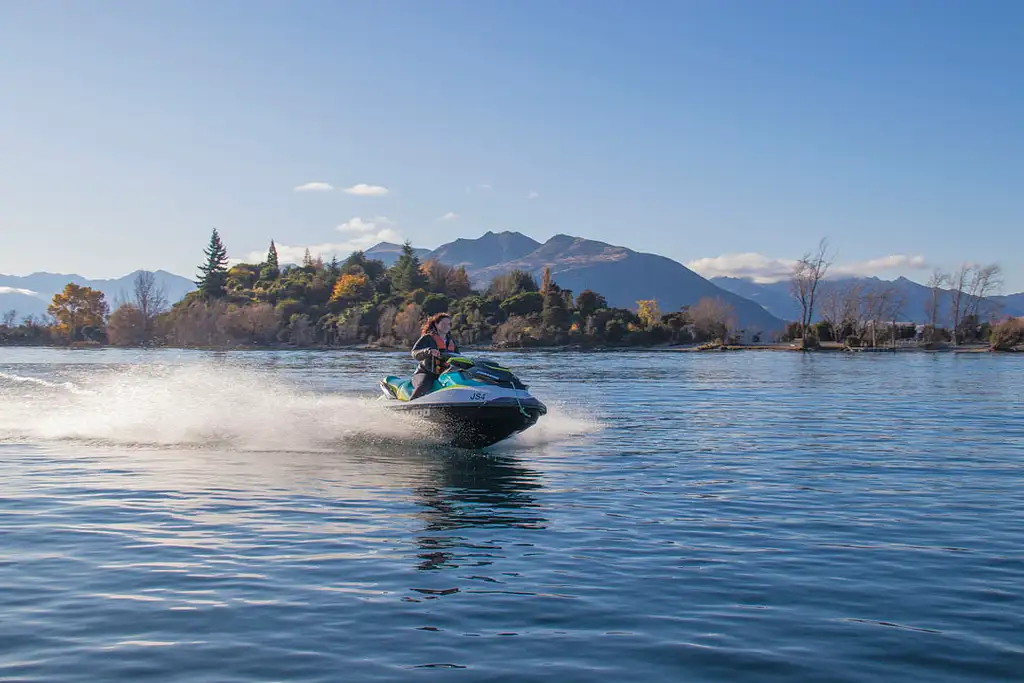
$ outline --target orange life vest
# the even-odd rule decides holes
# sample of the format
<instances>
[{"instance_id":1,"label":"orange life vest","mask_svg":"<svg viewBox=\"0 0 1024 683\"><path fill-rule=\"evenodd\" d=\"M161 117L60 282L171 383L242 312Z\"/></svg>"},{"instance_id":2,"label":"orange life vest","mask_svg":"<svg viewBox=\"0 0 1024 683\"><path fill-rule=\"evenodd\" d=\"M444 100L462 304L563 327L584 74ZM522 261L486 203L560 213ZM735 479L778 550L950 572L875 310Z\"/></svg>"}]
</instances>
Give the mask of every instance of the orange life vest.
<instances>
[{"instance_id":1,"label":"orange life vest","mask_svg":"<svg viewBox=\"0 0 1024 683\"><path fill-rule=\"evenodd\" d=\"M457 350L454 342L450 340L446 342L442 337L435 332L431 333L431 335L435 343L438 350L453 353ZM436 359L436 368L439 374L448 368L448 363L442 359Z\"/></svg>"}]
</instances>

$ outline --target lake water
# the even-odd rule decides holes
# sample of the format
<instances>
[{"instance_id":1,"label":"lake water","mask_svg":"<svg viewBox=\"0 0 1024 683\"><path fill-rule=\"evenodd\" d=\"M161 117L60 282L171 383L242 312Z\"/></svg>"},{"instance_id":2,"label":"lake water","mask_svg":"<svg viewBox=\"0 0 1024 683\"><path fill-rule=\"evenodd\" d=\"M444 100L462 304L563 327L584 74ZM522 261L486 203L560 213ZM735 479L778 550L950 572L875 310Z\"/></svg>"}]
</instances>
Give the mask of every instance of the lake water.
<instances>
[{"instance_id":1,"label":"lake water","mask_svg":"<svg viewBox=\"0 0 1024 683\"><path fill-rule=\"evenodd\" d=\"M482 455L434 447L411 427L388 419L372 401L377 376L412 372L407 354L290 352L206 353L0 349L0 681L351 681L1010 681L1024 677L1024 367L1020 358L980 355L734 353L502 354L551 410L535 429Z\"/></svg>"}]
</instances>

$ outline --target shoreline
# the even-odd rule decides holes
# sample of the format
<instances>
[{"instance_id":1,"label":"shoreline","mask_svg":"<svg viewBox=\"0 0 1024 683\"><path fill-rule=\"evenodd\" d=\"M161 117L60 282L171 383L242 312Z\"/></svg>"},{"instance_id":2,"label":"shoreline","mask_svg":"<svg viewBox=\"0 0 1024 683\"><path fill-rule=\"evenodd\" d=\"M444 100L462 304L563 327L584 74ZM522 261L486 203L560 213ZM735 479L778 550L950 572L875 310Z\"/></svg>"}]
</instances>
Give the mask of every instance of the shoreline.
<instances>
[{"instance_id":1,"label":"shoreline","mask_svg":"<svg viewBox=\"0 0 1024 683\"><path fill-rule=\"evenodd\" d=\"M712 353L744 351L824 353L859 353L892 354L920 353L933 354L978 354L982 353L1009 354L1024 352L1024 347L1008 351L993 350L989 345L978 344L935 348L926 348L922 346L884 347L869 347L851 348L829 342L815 349L801 349L798 344L788 343L777 344L719 345L696 344L686 345L632 346L598 346L576 345L526 347L464 346L464 352L497 352L586 353L590 354L611 353ZM300 347L288 345L188 346L168 345L126 346L92 343L78 343L67 345L45 344L0 344L0 350L7 348L44 348L79 351L112 349L206 351L224 352L251 351L354 351L366 353L406 353L408 349L362 344L343 346L314 346Z\"/></svg>"}]
</instances>

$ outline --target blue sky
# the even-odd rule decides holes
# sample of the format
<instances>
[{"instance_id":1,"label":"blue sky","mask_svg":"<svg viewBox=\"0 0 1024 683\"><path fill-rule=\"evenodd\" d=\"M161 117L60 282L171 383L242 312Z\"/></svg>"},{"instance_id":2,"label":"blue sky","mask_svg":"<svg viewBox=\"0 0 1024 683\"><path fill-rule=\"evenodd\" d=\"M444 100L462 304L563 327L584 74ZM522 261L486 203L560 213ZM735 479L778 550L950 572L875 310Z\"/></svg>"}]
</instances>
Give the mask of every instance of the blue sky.
<instances>
[{"instance_id":1,"label":"blue sky","mask_svg":"<svg viewBox=\"0 0 1024 683\"><path fill-rule=\"evenodd\" d=\"M951 268L963 260L1001 263L1008 292L1024 289L1024 3L980 1L603 2L599 0L456 2L116 2L7 0L0 9L0 272L22 274L40 269L109 278L143 267L192 275L212 227L219 228L232 257L264 251L271 237L288 248L343 252L383 237L429 246L491 230L518 230L538 239L568 233L666 255L710 273L773 274L828 235L845 270L925 280L932 266ZM332 189L295 191L307 183L328 183Z\"/></svg>"}]
</instances>

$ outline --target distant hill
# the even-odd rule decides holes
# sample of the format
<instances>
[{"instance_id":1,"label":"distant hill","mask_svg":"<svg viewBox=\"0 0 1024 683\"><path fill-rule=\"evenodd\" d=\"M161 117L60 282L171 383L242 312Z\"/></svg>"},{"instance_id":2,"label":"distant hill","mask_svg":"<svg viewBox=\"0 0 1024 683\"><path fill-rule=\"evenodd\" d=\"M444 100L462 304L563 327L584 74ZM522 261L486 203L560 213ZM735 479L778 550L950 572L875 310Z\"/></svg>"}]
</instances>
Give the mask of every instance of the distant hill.
<instances>
[{"instance_id":1,"label":"distant hill","mask_svg":"<svg viewBox=\"0 0 1024 683\"><path fill-rule=\"evenodd\" d=\"M433 258L444 264L455 266L463 266L469 271L480 270L488 267L522 258L534 252L542 246L538 241L516 232L493 233L489 231L478 239L467 239L461 238L440 247L429 254L426 258Z\"/></svg>"},{"instance_id":2,"label":"distant hill","mask_svg":"<svg viewBox=\"0 0 1024 683\"><path fill-rule=\"evenodd\" d=\"M135 278L141 271L136 271L120 278L112 279L89 279L76 274L61 274L41 272L25 276L0 275L0 312L16 310L20 319L28 315L43 315L55 294L63 289L69 282L102 291L112 309L119 298L130 299ZM154 273L158 285L163 288L169 304L174 304L195 288L195 284L191 280L159 269Z\"/></svg>"},{"instance_id":3,"label":"distant hill","mask_svg":"<svg viewBox=\"0 0 1024 683\"><path fill-rule=\"evenodd\" d=\"M800 318L800 310L791 295L788 281L758 284L747 278L716 277L711 279L716 285L756 302L763 306L774 315L785 320L796 320ZM893 288L901 295L903 302L901 317L905 322L928 323L928 313L933 295L930 288L903 277L890 281L872 277L868 278L848 278L825 281L844 286L859 284L867 291ZM994 296L989 299L999 306L1001 315L1024 316L1024 293L1005 296ZM952 299L951 291L943 290L939 298L940 316L945 316Z\"/></svg>"},{"instance_id":4,"label":"distant hill","mask_svg":"<svg viewBox=\"0 0 1024 683\"><path fill-rule=\"evenodd\" d=\"M560 286L578 293L588 288L605 296L611 306L635 309L637 300L656 298L663 312L671 312L706 297L720 298L734 308L740 326L752 331L770 332L782 329L783 322L758 305L733 293L718 287L679 263L661 256L636 252L627 248L567 235L557 235L542 244L522 234L513 232L489 233L477 239L460 239L440 247L427 255L449 265L465 265L475 288L485 289L495 276L517 269L532 273L539 280L545 267L549 266L556 281Z\"/></svg>"},{"instance_id":5,"label":"distant hill","mask_svg":"<svg viewBox=\"0 0 1024 683\"><path fill-rule=\"evenodd\" d=\"M40 316L45 314L49 301L38 293L28 289L0 286L0 316L12 310L16 312L18 322L28 316Z\"/></svg>"},{"instance_id":6,"label":"distant hill","mask_svg":"<svg viewBox=\"0 0 1024 683\"><path fill-rule=\"evenodd\" d=\"M1024 292L1015 294L1003 296L994 296L990 298L999 305L1005 314L1019 317L1024 315Z\"/></svg>"},{"instance_id":7,"label":"distant hill","mask_svg":"<svg viewBox=\"0 0 1024 683\"><path fill-rule=\"evenodd\" d=\"M382 242L364 251L367 258L379 260L389 267L397 261L403 250L403 245L384 242ZM431 252L429 249L415 248L414 250L417 256L422 260L428 257Z\"/></svg>"}]
</instances>

